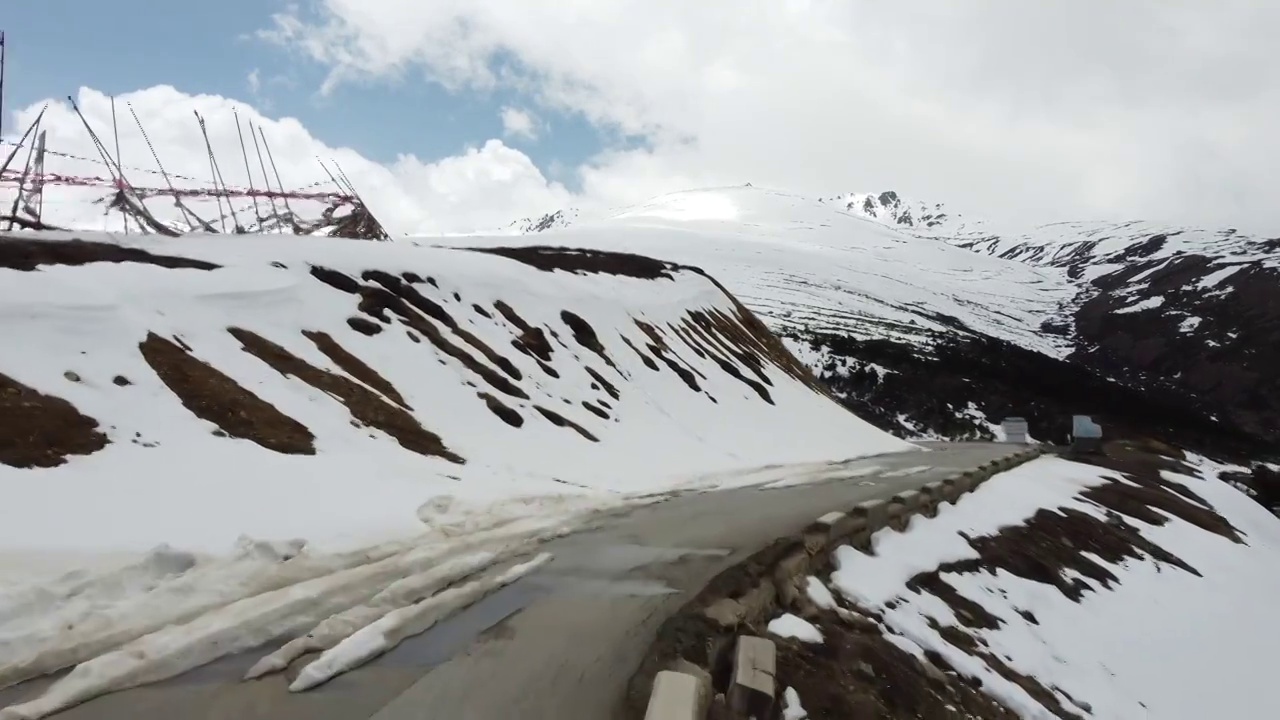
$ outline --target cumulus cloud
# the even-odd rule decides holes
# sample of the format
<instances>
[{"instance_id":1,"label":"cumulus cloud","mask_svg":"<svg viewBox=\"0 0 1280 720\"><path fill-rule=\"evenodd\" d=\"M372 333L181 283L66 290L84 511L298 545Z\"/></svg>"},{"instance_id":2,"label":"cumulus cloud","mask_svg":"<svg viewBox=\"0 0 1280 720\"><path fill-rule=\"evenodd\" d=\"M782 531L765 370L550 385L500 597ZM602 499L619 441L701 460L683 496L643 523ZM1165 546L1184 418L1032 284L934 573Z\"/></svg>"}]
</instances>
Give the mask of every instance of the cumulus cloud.
<instances>
[{"instance_id":1,"label":"cumulus cloud","mask_svg":"<svg viewBox=\"0 0 1280 720\"><path fill-rule=\"evenodd\" d=\"M992 0L885 3L872 0L592 0L551 4L504 0L317 0L277 15L260 36L297 50L329 69L326 91L360 79L421 76L455 90L512 86L531 93L546 110L578 113L602 128L645 138L644 148L606 153L581 170L587 196L612 202L693 182L764 183L815 193L891 188L922 199L944 201L978 214L1042 221L1083 217L1144 217L1211 224L1280 226L1280 208L1268 195L1280 182L1280 142L1272 127L1280 112L1280 57L1271 51L1273 29L1280 26L1280 4L1247 0L1137 0L1121 3L1104 0Z\"/></svg>"},{"instance_id":2,"label":"cumulus cloud","mask_svg":"<svg viewBox=\"0 0 1280 720\"><path fill-rule=\"evenodd\" d=\"M537 139L538 134L537 119L529 112L515 107L503 107L500 113L504 131L504 136L532 140Z\"/></svg>"},{"instance_id":3,"label":"cumulus cloud","mask_svg":"<svg viewBox=\"0 0 1280 720\"><path fill-rule=\"evenodd\" d=\"M248 103L213 95L189 95L169 86L159 86L116 97L120 147L119 158L127 181L137 187L165 188L169 182L182 189L213 186L208 152L193 110L203 116L223 181L227 186L317 191L338 191L316 158L324 160L333 172L340 167L382 223L395 235L493 231L514 219L544 213L572 203L571 195L562 185L548 181L528 157L495 138L458 156L430 162L405 154L387 166L372 162L350 148L329 147L317 139L295 118L269 118ZM59 153L46 158L48 173L101 178L95 187L46 186L45 219L67 225L121 229L119 213L107 213L105 201L112 195L109 170L84 125L67 102L49 99L17 111L16 123L6 125L5 154L47 102L41 129L47 132L47 147ZM116 155L110 98L94 89L81 88L76 103L112 156ZM231 216L231 209L206 201L192 201L193 209L216 226L219 215ZM148 200L149 209L166 220L178 215L168 199L157 197ZM130 111L135 111L169 179L164 179ZM252 222L253 201L239 200L234 207L244 225ZM266 149L260 164L249 127L260 127ZM323 206L308 208L317 218ZM240 131L245 135L244 153L240 141ZM268 201L259 202L265 215Z\"/></svg>"}]
</instances>

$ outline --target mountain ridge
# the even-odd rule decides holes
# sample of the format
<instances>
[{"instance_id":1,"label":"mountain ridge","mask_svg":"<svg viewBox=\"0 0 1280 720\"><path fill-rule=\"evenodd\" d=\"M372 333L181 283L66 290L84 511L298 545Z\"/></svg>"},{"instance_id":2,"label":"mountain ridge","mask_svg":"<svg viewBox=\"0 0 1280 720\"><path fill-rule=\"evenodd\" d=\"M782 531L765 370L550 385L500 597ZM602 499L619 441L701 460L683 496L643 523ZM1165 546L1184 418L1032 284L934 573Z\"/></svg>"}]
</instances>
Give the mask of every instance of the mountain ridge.
<instances>
[{"instance_id":1,"label":"mountain ridge","mask_svg":"<svg viewBox=\"0 0 1280 720\"><path fill-rule=\"evenodd\" d=\"M1055 359L1082 366L1100 379L1156 397L1186 396L1181 405L1230 426L1264 446L1280 447L1280 383L1267 368L1280 367L1280 258L1280 238L1269 239L1229 229L1214 231L1144 222L1066 221L1018 232L996 232L989 223L952 212L943 204L922 203L888 191L806 199L778 192L794 201L783 213L800 213L802 205L822 206L834 215L811 223L781 222L777 232L826 230L841 213L871 225L841 224L843 239L822 240L832 245L842 242L854 253L875 253L867 238L884 238L883 261L954 262L953 257L926 251L934 242L1012 264L1000 266L1007 277L1025 277L1027 292L1019 295L993 277L956 285L949 295L938 283L940 268L918 265L919 283L947 298L945 303L908 303L917 332L850 335L847 328L811 322L812 316L793 308L791 318L772 316L775 327L804 345L820 336L850 351L852 340L866 357L853 356L831 365L831 343L813 355L815 368L838 386L841 373L884 364L883 350L873 350L881 339L896 347L940 331L939 337L981 353L996 353L1003 342L1046 356L1038 371L1059 374ZM862 413L874 405L884 427L900 433L948 437L989 434L995 417L968 423L968 397L951 392L946 413L926 409L924 400L908 402L893 412L866 382L843 383ZM665 215L664 222L708 222L676 207L708 194L765 196L776 191L742 186L676 193L609 217L576 221L587 225L647 214ZM1036 317L1032 326L1015 328L973 324L983 314L1016 313L1018 325ZM572 233L573 224L557 214L555 232ZM841 311L856 315L867 306L847 302ZM755 292L741 286L733 288L749 302ZM912 357L927 358L932 350L912 349ZM981 313L964 312L978 306L989 308ZM665 203L661 210L643 209Z\"/></svg>"}]
</instances>

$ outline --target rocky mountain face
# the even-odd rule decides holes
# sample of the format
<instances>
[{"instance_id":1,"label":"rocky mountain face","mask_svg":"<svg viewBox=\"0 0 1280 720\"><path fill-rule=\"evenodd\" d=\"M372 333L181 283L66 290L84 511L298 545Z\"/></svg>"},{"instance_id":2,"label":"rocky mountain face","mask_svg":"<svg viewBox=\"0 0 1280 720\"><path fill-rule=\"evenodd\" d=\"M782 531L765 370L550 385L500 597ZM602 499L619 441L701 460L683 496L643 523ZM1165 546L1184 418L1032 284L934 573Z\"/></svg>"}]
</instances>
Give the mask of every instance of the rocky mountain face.
<instances>
[{"instance_id":1,"label":"rocky mountain face","mask_svg":"<svg viewBox=\"0 0 1280 720\"><path fill-rule=\"evenodd\" d=\"M860 259L846 271L830 265L826 284L813 285L818 276L802 278L811 292L795 293L795 316L852 312L865 327L841 330L838 323L794 322L791 312L756 307L855 413L884 429L907 438L981 439L999 437L999 421L1008 416L1025 416L1037 441L1067 442L1072 414L1089 414L1102 423L1108 436L1162 440L1254 469L1237 479L1271 506L1280 506L1280 475L1260 461L1280 461L1280 239L1255 238L1232 230L1208 231L1140 223L1072 222L1004 233L936 205L909 201L892 192L821 197L821 206L874 221L876 226L849 225L849 249ZM1000 285L1001 275L972 279L946 254L927 252L930 243L941 243L1027 267L1025 283ZM771 287L803 277L785 262L758 278L730 274L722 278L749 303L760 303ZM866 293L865 305L840 310L821 293L843 281ZM874 301L881 281L915 287L889 311ZM712 273L730 273L746 259L716 258ZM553 214L529 228L567 226L563 215ZM801 243L832 221L824 219L793 238ZM931 260L948 261L948 268L919 268ZM884 332L866 332L870 317ZM974 282L956 282L956 272ZM902 262L877 264L889 257Z\"/></svg>"},{"instance_id":2,"label":"rocky mountain face","mask_svg":"<svg viewBox=\"0 0 1280 720\"><path fill-rule=\"evenodd\" d=\"M1228 229L1217 231L1159 226L1147 223L1070 222L1043 226L1025 234L999 235L949 216L940 205L932 208L932 225L921 226L920 204L907 203L893 193L849 198L848 210L930 239L939 240L982 253L1063 272L1079 289L1060 319L1045 321L1041 331L1067 338L1074 348L1066 359L1128 387L1169 396L1185 396L1185 404L1196 407L1241 434L1280 447L1280 238L1259 238Z\"/></svg>"},{"instance_id":3,"label":"rocky mountain face","mask_svg":"<svg viewBox=\"0 0 1280 720\"><path fill-rule=\"evenodd\" d=\"M511 223L507 226L506 231L518 234L532 234L570 226L577 218L577 209L558 210L540 216L522 218Z\"/></svg>"}]
</instances>

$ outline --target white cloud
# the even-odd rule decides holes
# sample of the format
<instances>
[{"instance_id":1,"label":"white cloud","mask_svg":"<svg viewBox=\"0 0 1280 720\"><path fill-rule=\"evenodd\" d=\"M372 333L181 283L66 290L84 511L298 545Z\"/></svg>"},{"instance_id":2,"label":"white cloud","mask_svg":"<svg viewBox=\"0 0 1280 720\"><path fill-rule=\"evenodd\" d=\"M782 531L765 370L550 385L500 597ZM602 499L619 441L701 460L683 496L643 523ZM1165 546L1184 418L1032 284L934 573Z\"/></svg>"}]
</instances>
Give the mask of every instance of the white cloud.
<instances>
[{"instance_id":1,"label":"white cloud","mask_svg":"<svg viewBox=\"0 0 1280 720\"><path fill-rule=\"evenodd\" d=\"M525 110L512 107L504 107L501 111L501 117L505 137L523 138L529 140L536 140L538 136L538 122L534 115Z\"/></svg>"},{"instance_id":2,"label":"white cloud","mask_svg":"<svg viewBox=\"0 0 1280 720\"><path fill-rule=\"evenodd\" d=\"M1280 24L1280 4L1256 1L1112 0L972 0L927 0L906 4L859 0L581 0L549 4L507 0L316 0L308 10L281 14L263 36L301 51L330 69L327 91L355 79L425 76L450 88L487 90L507 84L531 93L549 110L578 112L602 127L645 136L646 149L606 154L584 169L585 191L594 198L613 201L693 183L755 182L817 193L891 188L919 198L949 202L968 212L1046 221L1078 217L1140 216L1214 224L1280 226L1280 207L1268 195L1280 182L1280 142L1272 127L1280 112L1280 55L1273 53L1271 36Z\"/></svg>"},{"instance_id":3,"label":"white cloud","mask_svg":"<svg viewBox=\"0 0 1280 720\"><path fill-rule=\"evenodd\" d=\"M570 193L558 183L549 182L527 156L496 139L458 156L428 163L406 154L387 167L373 162L349 148L331 148L313 137L296 118L266 118L249 104L211 95L191 96L165 85L116 97L121 151L126 178L135 186L163 188L165 184L128 109L135 110L168 173L178 187L208 187L212 184L207 150L192 111L205 117L210 140L227 186L264 188L264 181L248 129L250 123L261 126L286 189L336 190L315 158L337 162L369 206L393 235L493 231L514 219L544 213L572 203ZM38 102L17 112L17 123L6 125L7 141L14 142L46 103L50 103L41 127L48 132L48 148L86 160L55 156L47 157L48 173L108 178L110 174L88 134L68 104L51 99ZM49 185L45 190L45 220L83 227L95 227L108 220L102 200L111 194L110 187L76 188ZM87 120L114 155L110 99L98 91L82 88L76 101ZM246 170L233 111L239 110L253 181ZM220 210L204 200L199 214L213 222ZM252 216L252 202L240 201L236 207L246 223ZM169 202L155 197L148 204L158 214L168 210ZM268 163L271 188L279 187Z\"/></svg>"},{"instance_id":4,"label":"white cloud","mask_svg":"<svg viewBox=\"0 0 1280 720\"><path fill-rule=\"evenodd\" d=\"M249 91L252 95L256 95L259 93L262 84L260 76L260 72L258 68L254 68L247 76L247 83Z\"/></svg>"}]
</instances>

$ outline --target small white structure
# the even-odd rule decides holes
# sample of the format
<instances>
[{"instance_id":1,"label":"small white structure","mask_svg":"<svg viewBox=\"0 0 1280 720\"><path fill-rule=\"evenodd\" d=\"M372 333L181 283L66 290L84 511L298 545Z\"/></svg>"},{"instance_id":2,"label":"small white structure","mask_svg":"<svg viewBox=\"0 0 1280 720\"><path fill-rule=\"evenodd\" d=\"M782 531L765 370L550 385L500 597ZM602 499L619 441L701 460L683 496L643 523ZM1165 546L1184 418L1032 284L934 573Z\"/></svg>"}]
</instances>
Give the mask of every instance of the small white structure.
<instances>
[{"instance_id":1,"label":"small white structure","mask_svg":"<svg viewBox=\"0 0 1280 720\"><path fill-rule=\"evenodd\" d=\"M1102 449L1102 428L1087 415L1073 415L1072 447L1075 451L1085 453L1100 453Z\"/></svg>"},{"instance_id":2,"label":"small white structure","mask_svg":"<svg viewBox=\"0 0 1280 720\"><path fill-rule=\"evenodd\" d=\"M1025 418L1019 417L1009 417L1002 420L1002 428L1005 438L1005 442L1020 444L1026 444L1028 441L1028 424Z\"/></svg>"}]
</instances>

